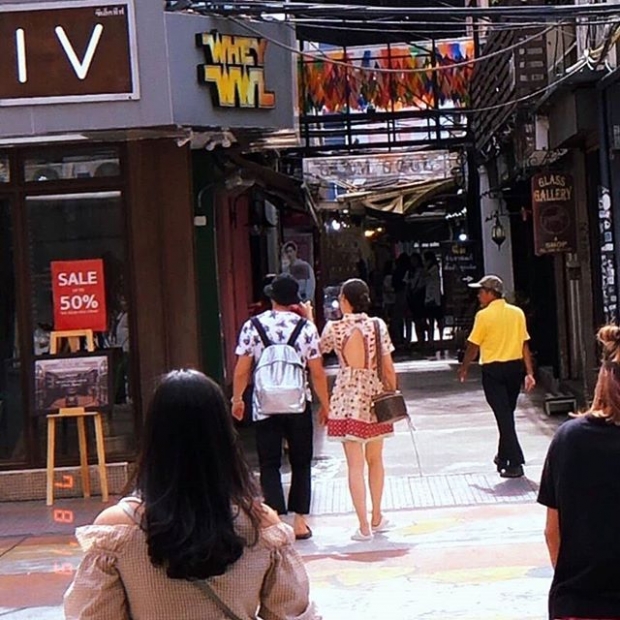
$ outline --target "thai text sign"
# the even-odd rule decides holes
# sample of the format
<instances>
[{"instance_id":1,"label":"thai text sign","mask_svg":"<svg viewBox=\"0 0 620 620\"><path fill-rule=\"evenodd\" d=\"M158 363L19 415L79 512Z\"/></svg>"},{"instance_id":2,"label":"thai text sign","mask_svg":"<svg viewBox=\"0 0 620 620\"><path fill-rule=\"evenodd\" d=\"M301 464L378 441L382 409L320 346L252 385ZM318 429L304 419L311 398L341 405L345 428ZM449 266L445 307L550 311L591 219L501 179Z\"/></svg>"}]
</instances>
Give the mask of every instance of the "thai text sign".
<instances>
[{"instance_id":1,"label":"thai text sign","mask_svg":"<svg viewBox=\"0 0 620 620\"><path fill-rule=\"evenodd\" d=\"M107 320L103 261L99 259L72 261L55 261L51 263L53 301L54 305L54 330L68 330L91 329L95 331L107 331Z\"/></svg>"},{"instance_id":2,"label":"thai text sign","mask_svg":"<svg viewBox=\"0 0 620 620\"><path fill-rule=\"evenodd\" d=\"M137 60L135 56L135 38L132 3L128 0L109 4L88 0L58 2L44 8L42 4L10 4L0 9L0 105L37 104L138 98L137 77Z\"/></svg>"},{"instance_id":3,"label":"thai text sign","mask_svg":"<svg viewBox=\"0 0 620 620\"><path fill-rule=\"evenodd\" d=\"M563 252L571 252L576 251L577 241L575 215L574 184L571 176L563 173L551 172L535 175L532 179L532 201L534 228L535 254L542 255Z\"/></svg>"},{"instance_id":4,"label":"thai text sign","mask_svg":"<svg viewBox=\"0 0 620 620\"><path fill-rule=\"evenodd\" d=\"M208 33L196 34L196 44L204 49L206 63L198 66L198 81L210 86L214 105L220 107L253 108L271 109L275 107L275 93L266 89L265 72L265 60L268 41L262 38L221 34L216 29Z\"/></svg>"}]
</instances>

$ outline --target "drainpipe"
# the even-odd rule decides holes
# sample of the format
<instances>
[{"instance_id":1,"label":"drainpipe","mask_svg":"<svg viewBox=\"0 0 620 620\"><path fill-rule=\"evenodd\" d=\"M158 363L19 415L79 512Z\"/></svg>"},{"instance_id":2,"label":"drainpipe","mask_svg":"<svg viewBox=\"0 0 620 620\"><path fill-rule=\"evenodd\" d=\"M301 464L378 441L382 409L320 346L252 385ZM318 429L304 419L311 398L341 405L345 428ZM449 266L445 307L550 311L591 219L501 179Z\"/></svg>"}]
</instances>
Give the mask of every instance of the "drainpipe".
<instances>
[{"instance_id":1,"label":"drainpipe","mask_svg":"<svg viewBox=\"0 0 620 620\"><path fill-rule=\"evenodd\" d=\"M586 383L586 371L584 361L584 347L582 323L582 307L581 309L582 297L580 287L580 265L579 258L577 253L568 253L565 263L568 277L568 287L570 327L573 335L571 339L571 360L575 362L571 366L571 376L575 379L580 377L583 381L584 390L587 389Z\"/></svg>"}]
</instances>

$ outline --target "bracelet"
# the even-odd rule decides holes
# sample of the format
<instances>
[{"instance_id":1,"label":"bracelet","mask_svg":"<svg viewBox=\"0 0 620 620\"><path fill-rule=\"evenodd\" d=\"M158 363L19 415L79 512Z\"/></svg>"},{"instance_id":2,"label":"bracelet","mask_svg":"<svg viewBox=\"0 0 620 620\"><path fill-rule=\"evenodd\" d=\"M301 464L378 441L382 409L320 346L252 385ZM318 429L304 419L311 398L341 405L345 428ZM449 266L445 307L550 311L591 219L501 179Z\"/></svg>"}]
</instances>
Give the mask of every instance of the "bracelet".
<instances>
[{"instance_id":1,"label":"bracelet","mask_svg":"<svg viewBox=\"0 0 620 620\"><path fill-rule=\"evenodd\" d=\"M236 399L233 397L230 402L234 405L235 404L239 404L244 402L242 398Z\"/></svg>"}]
</instances>

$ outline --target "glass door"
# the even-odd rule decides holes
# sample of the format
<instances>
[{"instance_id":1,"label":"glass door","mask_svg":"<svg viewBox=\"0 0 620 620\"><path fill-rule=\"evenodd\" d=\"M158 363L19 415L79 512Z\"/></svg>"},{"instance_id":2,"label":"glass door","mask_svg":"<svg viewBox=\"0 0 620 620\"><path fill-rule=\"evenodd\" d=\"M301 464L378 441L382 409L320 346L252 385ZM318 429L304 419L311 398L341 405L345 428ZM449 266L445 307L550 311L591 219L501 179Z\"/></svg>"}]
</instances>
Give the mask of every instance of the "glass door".
<instances>
[{"instance_id":1,"label":"glass door","mask_svg":"<svg viewBox=\"0 0 620 620\"><path fill-rule=\"evenodd\" d=\"M26 196L27 258L31 290L29 307L32 329L32 349L36 360L50 354L50 332L54 330L55 316L52 286L52 262L61 261L66 265L78 264L82 261L100 260L103 265L104 296L107 313L105 328L95 332L95 349L110 353L110 410L104 417L107 457L112 458L133 452L135 440L131 351L129 293L127 282L124 213L121 191L78 192ZM78 295L67 300L65 309L79 311L99 303L87 295ZM70 438L62 448L60 456L75 460L78 443ZM36 432L40 444L44 441L45 424L38 424ZM64 304L62 296L56 303Z\"/></svg>"},{"instance_id":2,"label":"glass door","mask_svg":"<svg viewBox=\"0 0 620 620\"><path fill-rule=\"evenodd\" d=\"M20 354L18 318L17 285L14 243L15 239L12 216L11 200L0 197L0 463L22 462L25 458L26 447L23 400L21 355Z\"/></svg>"}]
</instances>

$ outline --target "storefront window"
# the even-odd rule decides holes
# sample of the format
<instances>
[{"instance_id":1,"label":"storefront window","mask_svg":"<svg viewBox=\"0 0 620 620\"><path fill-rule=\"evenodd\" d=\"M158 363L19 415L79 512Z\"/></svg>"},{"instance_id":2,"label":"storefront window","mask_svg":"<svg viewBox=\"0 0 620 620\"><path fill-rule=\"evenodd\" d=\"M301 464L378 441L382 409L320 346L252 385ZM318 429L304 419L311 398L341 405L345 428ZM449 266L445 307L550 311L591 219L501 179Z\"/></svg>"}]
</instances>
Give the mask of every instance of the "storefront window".
<instances>
[{"instance_id":1,"label":"storefront window","mask_svg":"<svg viewBox=\"0 0 620 620\"><path fill-rule=\"evenodd\" d=\"M66 150L61 153L42 156L36 156L26 159L24 165L24 176L26 182L36 182L55 181L71 179L83 179L113 177L117 177L121 174L119 155L115 149L99 149L86 152L67 153Z\"/></svg>"},{"instance_id":2,"label":"storefront window","mask_svg":"<svg viewBox=\"0 0 620 620\"><path fill-rule=\"evenodd\" d=\"M9 159L7 155L0 154L0 184L9 183L11 179L10 176L10 170Z\"/></svg>"},{"instance_id":3,"label":"storefront window","mask_svg":"<svg viewBox=\"0 0 620 620\"><path fill-rule=\"evenodd\" d=\"M9 200L0 199L0 461L18 461L23 459L25 455L24 426L22 403L21 367L18 338L17 303L15 281L14 252L14 243Z\"/></svg>"},{"instance_id":4,"label":"storefront window","mask_svg":"<svg viewBox=\"0 0 620 620\"><path fill-rule=\"evenodd\" d=\"M77 311L102 308L101 300L77 286L65 300L52 292L52 262L69 260L68 265L81 265L80 261L101 261L103 265L103 295L107 312L102 320L105 328L95 332L95 346L97 350L111 350L110 381L109 385L111 408L107 417L106 447L108 454L123 454L132 450L133 426L132 388L130 376L130 343L125 252L123 207L120 191L35 196L26 198L29 258L31 277L31 306L33 333L33 349L35 356L44 356L50 352L50 332L55 329L55 305ZM70 455L77 450L77 442L67 442ZM39 425L39 435L43 433L43 425Z\"/></svg>"}]
</instances>

